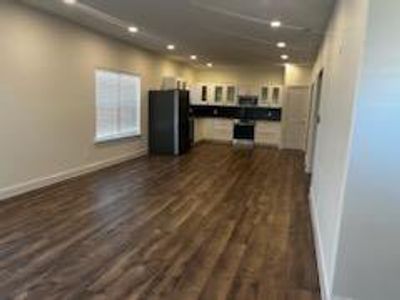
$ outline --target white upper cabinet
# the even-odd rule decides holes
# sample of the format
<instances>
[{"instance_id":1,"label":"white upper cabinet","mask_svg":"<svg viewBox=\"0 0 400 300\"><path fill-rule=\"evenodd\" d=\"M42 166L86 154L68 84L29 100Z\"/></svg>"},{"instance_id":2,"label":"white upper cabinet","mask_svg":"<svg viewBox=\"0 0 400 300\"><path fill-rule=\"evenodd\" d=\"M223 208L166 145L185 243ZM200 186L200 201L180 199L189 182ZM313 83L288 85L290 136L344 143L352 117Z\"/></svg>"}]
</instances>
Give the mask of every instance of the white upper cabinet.
<instances>
[{"instance_id":1,"label":"white upper cabinet","mask_svg":"<svg viewBox=\"0 0 400 300\"><path fill-rule=\"evenodd\" d=\"M237 104L237 87L234 85L230 85L229 83L226 87L226 97L225 101L227 105L233 105Z\"/></svg>"},{"instance_id":2,"label":"white upper cabinet","mask_svg":"<svg viewBox=\"0 0 400 300\"><path fill-rule=\"evenodd\" d=\"M282 107L283 94L283 90L282 86L272 86L271 89L270 101L270 105L273 107Z\"/></svg>"},{"instance_id":3,"label":"white upper cabinet","mask_svg":"<svg viewBox=\"0 0 400 300\"><path fill-rule=\"evenodd\" d=\"M225 86L221 84L218 84L214 86L214 103L217 104L221 105L224 104L225 96Z\"/></svg>"},{"instance_id":4,"label":"white upper cabinet","mask_svg":"<svg viewBox=\"0 0 400 300\"><path fill-rule=\"evenodd\" d=\"M199 83L192 86L190 98L191 98L191 103L196 104L209 104L213 103L214 99L214 93L213 86L209 84L205 83Z\"/></svg>"},{"instance_id":5,"label":"white upper cabinet","mask_svg":"<svg viewBox=\"0 0 400 300\"><path fill-rule=\"evenodd\" d=\"M283 86L277 85L270 85L266 84L262 85L238 85L227 83L223 84L207 83L197 83L191 89L191 102L195 104L214 105L237 105L238 96L249 95L259 97L259 105L261 106L281 108L282 107L283 99Z\"/></svg>"},{"instance_id":6,"label":"white upper cabinet","mask_svg":"<svg viewBox=\"0 0 400 300\"><path fill-rule=\"evenodd\" d=\"M207 88L207 104L213 105L214 103L215 105L215 95L216 97L215 89L216 85L214 84L206 84Z\"/></svg>"},{"instance_id":7,"label":"white upper cabinet","mask_svg":"<svg viewBox=\"0 0 400 300\"><path fill-rule=\"evenodd\" d=\"M237 103L236 98L237 100L237 93L238 89L236 85L232 84L225 84L203 83L198 83L192 87L191 92L191 102L195 104L214 105L233 105Z\"/></svg>"},{"instance_id":8,"label":"white upper cabinet","mask_svg":"<svg viewBox=\"0 0 400 300\"><path fill-rule=\"evenodd\" d=\"M190 92L190 100L192 104L201 104L202 94L202 89L201 85L196 84L192 86Z\"/></svg>"},{"instance_id":9,"label":"white upper cabinet","mask_svg":"<svg viewBox=\"0 0 400 300\"><path fill-rule=\"evenodd\" d=\"M272 85L263 85L260 87L259 96L259 105L271 107L278 107L276 108L282 107L283 91L283 90L282 86Z\"/></svg>"},{"instance_id":10,"label":"white upper cabinet","mask_svg":"<svg viewBox=\"0 0 400 300\"><path fill-rule=\"evenodd\" d=\"M268 106L269 104L270 97L270 93L271 91L270 86L265 85L261 87L259 98L259 105Z\"/></svg>"}]
</instances>

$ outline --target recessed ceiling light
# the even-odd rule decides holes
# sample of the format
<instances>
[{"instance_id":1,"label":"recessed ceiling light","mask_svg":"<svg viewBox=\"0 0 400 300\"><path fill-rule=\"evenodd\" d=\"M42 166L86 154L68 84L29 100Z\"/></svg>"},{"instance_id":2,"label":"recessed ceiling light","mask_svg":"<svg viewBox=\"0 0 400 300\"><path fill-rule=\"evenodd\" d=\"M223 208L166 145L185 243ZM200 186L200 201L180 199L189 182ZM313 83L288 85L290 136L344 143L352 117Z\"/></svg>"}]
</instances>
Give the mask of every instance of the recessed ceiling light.
<instances>
[{"instance_id":1,"label":"recessed ceiling light","mask_svg":"<svg viewBox=\"0 0 400 300\"><path fill-rule=\"evenodd\" d=\"M195 55L191 55L190 58L192 60L197 60L197 56Z\"/></svg>"},{"instance_id":2,"label":"recessed ceiling light","mask_svg":"<svg viewBox=\"0 0 400 300\"><path fill-rule=\"evenodd\" d=\"M285 48L286 47L286 43L284 42L278 42L277 45L278 48Z\"/></svg>"},{"instance_id":3,"label":"recessed ceiling light","mask_svg":"<svg viewBox=\"0 0 400 300\"><path fill-rule=\"evenodd\" d=\"M133 26L130 26L128 29L129 32L133 33L137 33L139 31L137 27Z\"/></svg>"},{"instance_id":4,"label":"recessed ceiling light","mask_svg":"<svg viewBox=\"0 0 400 300\"><path fill-rule=\"evenodd\" d=\"M281 57L282 60L288 60L289 58L289 56L285 54L282 54Z\"/></svg>"},{"instance_id":5,"label":"recessed ceiling light","mask_svg":"<svg viewBox=\"0 0 400 300\"><path fill-rule=\"evenodd\" d=\"M282 25L281 21L277 20L272 21L270 22L270 26L273 28L278 28L282 26Z\"/></svg>"},{"instance_id":6,"label":"recessed ceiling light","mask_svg":"<svg viewBox=\"0 0 400 300\"><path fill-rule=\"evenodd\" d=\"M175 50L175 45L171 44L169 45L167 45L167 49L170 50Z\"/></svg>"},{"instance_id":7,"label":"recessed ceiling light","mask_svg":"<svg viewBox=\"0 0 400 300\"><path fill-rule=\"evenodd\" d=\"M207 63L207 67L212 68L213 67L213 63L209 62L211 63Z\"/></svg>"},{"instance_id":8,"label":"recessed ceiling light","mask_svg":"<svg viewBox=\"0 0 400 300\"><path fill-rule=\"evenodd\" d=\"M70 5L76 4L77 0L63 0L64 3Z\"/></svg>"}]
</instances>

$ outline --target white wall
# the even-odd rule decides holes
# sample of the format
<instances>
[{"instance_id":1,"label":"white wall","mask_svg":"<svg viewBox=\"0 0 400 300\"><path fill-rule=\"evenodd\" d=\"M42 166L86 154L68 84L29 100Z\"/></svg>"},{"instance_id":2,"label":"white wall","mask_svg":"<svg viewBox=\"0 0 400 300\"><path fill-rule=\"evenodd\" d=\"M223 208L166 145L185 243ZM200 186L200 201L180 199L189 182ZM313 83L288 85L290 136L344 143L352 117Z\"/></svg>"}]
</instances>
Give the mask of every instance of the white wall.
<instances>
[{"instance_id":1,"label":"white wall","mask_svg":"<svg viewBox=\"0 0 400 300\"><path fill-rule=\"evenodd\" d=\"M284 82L285 86L310 86L311 82L312 68L311 66L306 66L287 63L286 65L285 63L285 69Z\"/></svg>"},{"instance_id":2,"label":"white wall","mask_svg":"<svg viewBox=\"0 0 400 300\"><path fill-rule=\"evenodd\" d=\"M322 287L329 295L332 291L334 269L343 196L348 164L348 152L351 133L355 99L364 42L368 5L367 0L339 0L332 18L323 44L313 71L313 80L316 81L319 71L324 68L324 78L322 90L321 115L322 119L318 131L311 191L314 226L317 239L317 248Z\"/></svg>"},{"instance_id":3,"label":"white wall","mask_svg":"<svg viewBox=\"0 0 400 300\"><path fill-rule=\"evenodd\" d=\"M190 68L167 60L159 56L92 32L64 20L21 5L11 0L2 0L0 4L0 129L0 199L24 189L34 188L43 183L41 179L56 175L73 173L80 169L121 158L133 156L144 153L147 147L146 135L147 129L147 91L151 88L160 88L162 76L178 76L193 81L194 73ZM141 138L124 140L112 143L94 145L95 125L94 72L95 68L107 68L138 73L142 76L142 125L144 134Z\"/></svg>"},{"instance_id":4,"label":"white wall","mask_svg":"<svg viewBox=\"0 0 400 300\"><path fill-rule=\"evenodd\" d=\"M327 292L326 299L381 300L397 300L400 296L399 280L400 276L400 188L399 184L400 172L400 68L400 36L393 31L400 27L400 2L396 0L341 0L338 5L314 71L314 79L321 68L325 69L325 78L322 93L322 122L318 134L317 152L312 185L314 213L314 223L317 237L321 272Z\"/></svg>"},{"instance_id":5,"label":"white wall","mask_svg":"<svg viewBox=\"0 0 400 300\"><path fill-rule=\"evenodd\" d=\"M395 300L400 299L400 157L400 36L397 31L400 26L400 0L369 0L370 4L365 51L357 101L357 108L351 152L351 158L345 195L339 248L335 278L334 293L359 300Z\"/></svg>"},{"instance_id":6,"label":"white wall","mask_svg":"<svg viewBox=\"0 0 400 300\"><path fill-rule=\"evenodd\" d=\"M196 75L197 82L221 84L234 84L240 86L246 87L250 90L255 90L254 92L260 93L258 90L262 84L279 85L284 85L284 66L278 66L270 65L272 66L260 67L259 68L253 67L220 67L216 66L214 69L199 70Z\"/></svg>"}]
</instances>

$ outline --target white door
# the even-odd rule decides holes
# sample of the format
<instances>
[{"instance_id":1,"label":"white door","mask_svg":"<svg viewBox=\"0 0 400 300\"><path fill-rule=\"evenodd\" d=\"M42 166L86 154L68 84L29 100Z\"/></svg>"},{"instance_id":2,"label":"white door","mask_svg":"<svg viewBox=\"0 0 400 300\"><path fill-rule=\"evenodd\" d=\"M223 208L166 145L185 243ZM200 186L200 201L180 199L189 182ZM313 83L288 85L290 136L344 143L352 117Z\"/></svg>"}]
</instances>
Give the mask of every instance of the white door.
<instances>
[{"instance_id":1,"label":"white door","mask_svg":"<svg viewBox=\"0 0 400 300\"><path fill-rule=\"evenodd\" d=\"M284 148L288 149L292 149L305 150L306 146L307 124L308 120L310 97L309 91L309 87L307 86L305 87L288 87L287 92L286 99L284 107L284 129L283 144Z\"/></svg>"}]
</instances>

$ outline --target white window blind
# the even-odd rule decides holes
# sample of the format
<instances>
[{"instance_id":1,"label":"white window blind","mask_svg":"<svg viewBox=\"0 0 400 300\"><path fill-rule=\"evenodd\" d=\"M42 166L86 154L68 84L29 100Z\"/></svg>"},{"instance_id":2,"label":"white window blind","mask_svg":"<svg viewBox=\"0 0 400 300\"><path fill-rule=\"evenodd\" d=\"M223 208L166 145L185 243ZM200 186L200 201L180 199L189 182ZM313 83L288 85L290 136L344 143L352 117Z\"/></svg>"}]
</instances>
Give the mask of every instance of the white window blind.
<instances>
[{"instance_id":1,"label":"white window blind","mask_svg":"<svg viewBox=\"0 0 400 300\"><path fill-rule=\"evenodd\" d=\"M104 141L140 135L140 86L141 82L140 77L133 75L102 70L96 70L96 141Z\"/></svg>"}]
</instances>

